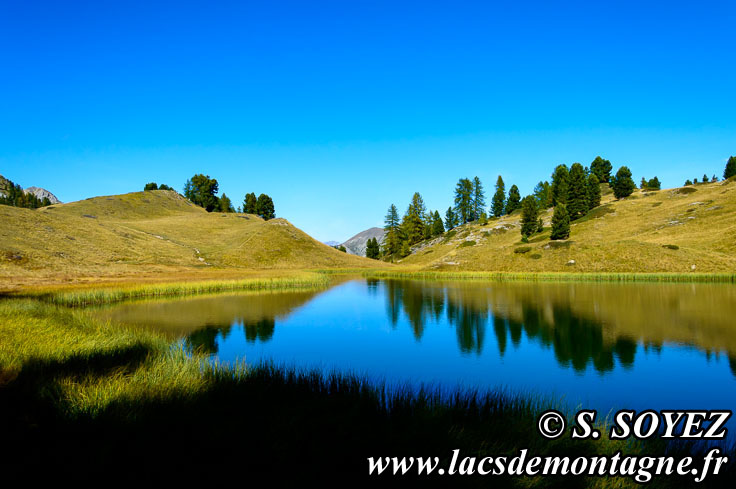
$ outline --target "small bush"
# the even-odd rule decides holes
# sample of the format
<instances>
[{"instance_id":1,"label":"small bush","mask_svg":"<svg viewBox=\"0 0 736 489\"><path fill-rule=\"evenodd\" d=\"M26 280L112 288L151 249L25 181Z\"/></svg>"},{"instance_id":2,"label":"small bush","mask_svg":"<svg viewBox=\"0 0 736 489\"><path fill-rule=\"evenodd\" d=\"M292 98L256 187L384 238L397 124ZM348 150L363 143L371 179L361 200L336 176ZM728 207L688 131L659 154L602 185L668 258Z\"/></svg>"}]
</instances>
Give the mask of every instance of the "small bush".
<instances>
[{"instance_id":1,"label":"small bush","mask_svg":"<svg viewBox=\"0 0 736 489\"><path fill-rule=\"evenodd\" d=\"M471 240L469 241L465 241L458 246L458 248L469 247L469 246L473 246L477 243L476 242Z\"/></svg>"},{"instance_id":2,"label":"small bush","mask_svg":"<svg viewBox=\"0 0 736 489\"><path fill-rule=\"evenodd\" d=\"M664 248L665 248L673 250L679 250L679 246L678 245L666 244L661 246Z\"/></svg>"},{"instance_id":3,"label":"small bush","mask_svg":"<svg viewBox=\"0 0 736 489\"><path fill-rule=\"evenodd\" d=\"M675 192L679 194L688 195L686 194L691 194L697 191L697 189L693 187L681 187L683 188L676 189Z\"/></svg>"},{"instance_id":4,"label":"small bush","mask_svg":"<svg viewBox=\"0 0 736 489\"><path fill-rule=\"evenodd\" d=\"M652 207L657 207L663 204L662 203L662 202L656 202L652 204Z\"/></svg>"},{"instance_id":5,"label":"small bush","mask_svg":"<svg viewBox=\"0 0 736 489\"><path fill-rule=\"evenodd\" d=\"M533 248L530 246L522 246L515 249L514 248L514 253L518 254L522 254L527 253Z\"/></svg>"},{"instance_id":6,"label":"small bush","mask_svg":"<svg viewBox=\"0 0 736 489\"><path fill-rule=\"evenodd\" d=\"M539 253L534 253L529 256L529 258L534 259L539 259L543 256Z\"/></svg>"}]
</instances>

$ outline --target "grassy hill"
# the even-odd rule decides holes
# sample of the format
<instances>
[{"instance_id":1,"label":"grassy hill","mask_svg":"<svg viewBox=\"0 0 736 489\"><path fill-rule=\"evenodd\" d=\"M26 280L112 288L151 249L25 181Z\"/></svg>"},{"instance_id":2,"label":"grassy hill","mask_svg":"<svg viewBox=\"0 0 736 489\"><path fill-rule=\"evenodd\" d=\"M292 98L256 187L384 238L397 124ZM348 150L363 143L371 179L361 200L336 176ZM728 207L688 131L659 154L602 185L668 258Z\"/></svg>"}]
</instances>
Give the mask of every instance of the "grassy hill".
<instances>
[{"instance_id":1,"label":"grassy hill","mask_svg":"<svg viewBox=\"0 0 736 489\"><path fill-rule=\"evenodd\" d=\"M53 205L37 210L0 206L0 279L6 283L16 281L77 280L82 277L154 276L164 274L204 276L220 272L241 273L245 269L279 269L350 268L377 266L378 262L345 254L315 240L283 219L265 221L255 215L210 213L192 204L173 191L147 191L114 196L97 197L73 203Z\"/></svg>"},{"instance_id":2,"label":"grassy hill","mask_svg":"<svg viewBox=\"0 0 736 489\"><path fill-rule=\"evenodd\" d=\"M527 245L521 242L519 212L490 221L485 227L473 222L462 226L428 243L423 243L415 247L412 254L399 262L404 268L421 270L545 272L736 272L736 180L650 192L636 191L632 196L620 201L615 200L607 187L601 206L572 224L570 238L565 241L549 241L552 210L542 213L546 231L534 236Z\"/></svg>"}]
</instances>

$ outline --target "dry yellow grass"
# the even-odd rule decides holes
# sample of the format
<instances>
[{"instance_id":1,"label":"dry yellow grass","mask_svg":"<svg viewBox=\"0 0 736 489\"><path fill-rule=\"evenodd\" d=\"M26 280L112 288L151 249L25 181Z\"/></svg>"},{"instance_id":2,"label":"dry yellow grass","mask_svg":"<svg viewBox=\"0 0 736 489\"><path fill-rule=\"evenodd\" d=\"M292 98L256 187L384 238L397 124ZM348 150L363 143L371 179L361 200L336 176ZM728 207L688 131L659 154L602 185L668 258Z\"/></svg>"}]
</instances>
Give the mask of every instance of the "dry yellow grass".
<instances>
[{"instance_id":1,"label":"dry yellow grass","mask_svg":"<svg viewBox=\"0 0 736 489\"><path fill-rule=\"evenodd\" d=\"M636 191L630 198L615 201L610 194L604 197L603 205L584 218L572 223L570 239L565 242L549 241L551 210L544 213L545 231L533 237L528 244L521 243L518 212L489 222L486 226L470 223L418 249L399 263L404 270L535 272L611 272L734 273L736 267L736 182L728 181L653 192Z\"/></svg>"},{"instance_id":2,"label":"dry yellow grass","mask_svg":"<svg viewBox=\"0 0 736 489\"><path fill-rule=\"evenodd\" d=\"M133 277L137 280L217 279L240 278L258 269L284 270L376 267L381 265L374 261L345 254L315 240L283 219L264 221L255 215L209 213L193 205L173 191L150 191L95 198L33 210L0 206L0 288L11 288L20 284L78 282L123 282Z\"/></svg>"}]
</instances>

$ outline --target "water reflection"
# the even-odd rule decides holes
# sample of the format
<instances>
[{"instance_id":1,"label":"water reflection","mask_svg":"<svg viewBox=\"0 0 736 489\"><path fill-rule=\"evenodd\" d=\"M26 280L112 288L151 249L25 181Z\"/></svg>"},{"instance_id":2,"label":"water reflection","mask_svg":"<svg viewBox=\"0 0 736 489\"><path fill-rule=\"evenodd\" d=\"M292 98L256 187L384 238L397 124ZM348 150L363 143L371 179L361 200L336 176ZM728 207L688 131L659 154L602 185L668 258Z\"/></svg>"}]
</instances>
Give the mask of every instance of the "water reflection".
<instances>
[{"instance_id":1,"label":"water reflection","mask_svg":"<svg viewBox=\"0 0 736 489\"><path fill-rule=\"evenodd\" d=\"M444 313L448 324L455 329L458 347L463 354L483 354L487 329L491 324L498 354L504 357L509 347L519 348L524 338L553 350L558 364L583 373L590 365L599 373L611 372L617 363L626 370L634 365L639 342L649 351L657 353L665 341L700 347L708 353L712 350L733 352L736 345L736 332L731 325L736 297L732 285L687 284L533 284L515 283L501 284L447 283L387 280L383 284L389 321L395 327L404 313L416 340L420 341L430 323L439 323ZM736 357L732 352L729 356L729 366L734 370ZM368 286L374 292L380 285L371 282ZM708 303L719 303L717 308L702 307Z\"/></svg>"},{"instance_id":2,"label":"water reflection","mask_svg":"<svg viewBox=\"0 0 736 489\"><path fill-rule=\"evenodd\" d=\"M732 318L736 316L736 288L727 284L683 284L493 283L383 280L369 279L338 286L326 292L317 290L293 292L236 294L125 304L98 312L115 321L145 327L154 327L173 337L183 338L188 349L214 355L220 353L222 345L238 338L246 345L265 345L273 341L278 331L295 311L309 303L315 314L300 325L303 343L308 341L323 359L353 342L363 351L374 351L375 361L379 363L391 337L359 338L360 328L378 331L386 323L397 340L406 330L419 348L436 329L450 328L442 337L443 352L453 343L462 357L477 358L490 355L503 359L512 352L527 352L531 346L551 351L558 366L582 374L591 369L600 374L608 374L616 369L631 370L640 355L659 355L664 344L677 344L695 348L703 352L706 362L725 352L731 372L736 376L736 332ZM357 324L354 336L340 337L319 328L322 323ZM354 319L375 306L386 311L381 319L373 316L358 323ZM325 299L316 300L324 292Z\"/></svg>"}]
</instances>

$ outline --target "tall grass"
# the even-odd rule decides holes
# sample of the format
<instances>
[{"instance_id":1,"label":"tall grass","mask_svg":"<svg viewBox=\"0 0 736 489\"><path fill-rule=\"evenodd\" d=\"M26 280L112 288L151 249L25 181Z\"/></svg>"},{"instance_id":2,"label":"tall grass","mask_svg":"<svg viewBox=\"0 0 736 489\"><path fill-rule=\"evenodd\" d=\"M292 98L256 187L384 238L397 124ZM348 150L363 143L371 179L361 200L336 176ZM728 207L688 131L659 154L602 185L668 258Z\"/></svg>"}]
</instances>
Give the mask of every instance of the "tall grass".
<instances>
[{"instance_id":1,"label":"tall grass","mask_svg":"<svg viewBox=\"0 0 736 489\"><path fill-rule=\"evenodd\" d=\"M472 271L460 272L414 271L376 270L378 271L363 271L362 276L366 278L396 278L442 280L472 280L495 281L528 281L533 282L574 281L597 282L685 282L736 283L736 273L713 274L707 273L580 273L554 272L476 272Z\"/></svg>"},{"instance_id":2,"label":"tall grass","mask_svg":"<svg viewBox=\"0 0 736 489\"><path fill-rule=\"evenodd\" d=\"M90 288L67 291L54 291L54 290L17 294L16 297L30 297L54 304L74 307L110 303L139 298L155 298L239 291L290 289L308 287L327 287L331 281L327 275L315 272L304 272L295 276L283 277L261 277L236 280L213 280L189 282L154 283L155 284L109 286L98 288Z\"/></svg>"}]
</instances>

